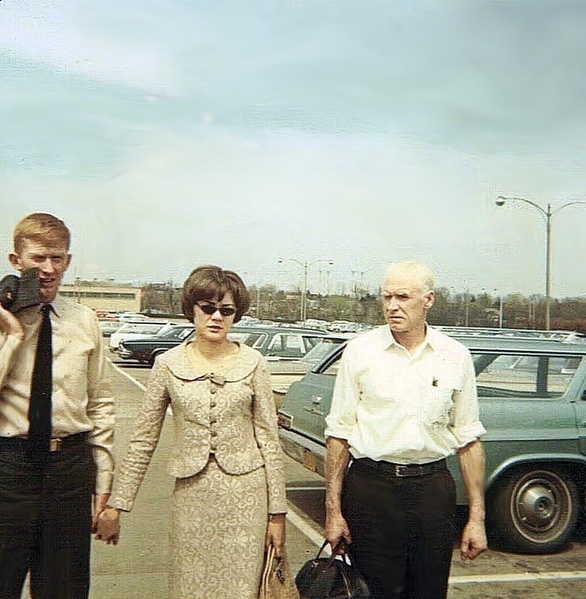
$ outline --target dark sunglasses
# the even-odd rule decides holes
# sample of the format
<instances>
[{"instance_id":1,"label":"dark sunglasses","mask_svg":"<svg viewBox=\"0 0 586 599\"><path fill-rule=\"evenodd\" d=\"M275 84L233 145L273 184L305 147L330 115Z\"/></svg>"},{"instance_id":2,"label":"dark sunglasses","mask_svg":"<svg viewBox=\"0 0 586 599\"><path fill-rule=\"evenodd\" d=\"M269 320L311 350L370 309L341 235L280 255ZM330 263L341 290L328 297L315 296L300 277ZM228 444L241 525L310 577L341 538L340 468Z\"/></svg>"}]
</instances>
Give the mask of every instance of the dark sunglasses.
<instances>
[{"instance_id":1,"label":"dark sunglasses","mask_svg":"<svg viewBox=\"0 0 586 599\"><path fill-rule=\"evenodd\" d=\"M214 304L204 304L196 302L196 304L205 314L209 315L213 315L218 310L222 316L231 316L235 314L237 310L236 308L227 306L223 306L219 307Z\"/></svg>"}]
</instances>

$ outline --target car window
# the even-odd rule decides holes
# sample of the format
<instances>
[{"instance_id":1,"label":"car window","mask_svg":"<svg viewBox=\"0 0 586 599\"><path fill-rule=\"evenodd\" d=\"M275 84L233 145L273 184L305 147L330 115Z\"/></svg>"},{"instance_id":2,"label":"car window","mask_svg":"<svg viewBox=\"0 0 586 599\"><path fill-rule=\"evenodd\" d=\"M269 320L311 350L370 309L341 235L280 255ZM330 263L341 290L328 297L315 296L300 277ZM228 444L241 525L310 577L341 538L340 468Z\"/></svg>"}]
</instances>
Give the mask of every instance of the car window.
<instances>
[{"instance_id":1,"label":"car window","mask_svg":"<svg viewBox=\"0 0 586 599\"><path fill-rule=\"evenodd\" d=\"M344 341L340 339L321 338L323 339L316 339L316 344L306 355L303 359L304 362L314 365L318 364L340 344Z\"/></svg>"},{"instance_id":2,"label":"car window","mask_svg":"<svg viewBox=\"0 0 586 599\"><path fill-rule=\"evenodd\" d=\"M191 333L193 330L191 327L190 328L186 328L180 331L178 337L179 339L183 340L187 338Z\"/></svg>"},{"instance_id":3,"label":"car window","mask_svg":"<svg viewBox=\"0 0 586 599\"><path fill-rule=\"evenodd\" d=\"M255 332L250 332L234 331L229 333L230 340L246 345L255 349L261 349L265 341L267 336L265 333Z\"/></svg>"},{"instance_id":4,"label":"car window","mask_svg":"<svg viewBox=\"0 0 586 599\"><path fill-rule=\"evenodd\" d=\"M127 324L122 326L119 330L120 333L152 334L160 329L165 325L157 324Z\"/></svg>"},{"instance_id":5,"label":"car window","mask_svg":"<svg viewBox=\"0 0 586 599\"><path fill-rule=\"evenodd\" d=\"M304 353L306 353L313 349L320 341L320 337L310 336L303 336L302 339L303 339L304 349L305 349Z\"/></svg>"},{"instance_id":6,"label":"car window","mask_svg":"<svg viewBox=\"0 0 586 599\"><path fill-rule=\"evenodd\" d=\"M305 354L305 348L302 337L297 334L289 334L285 333L275 335L271 341L268 350L268 356L286 357L293 358L302 358Z\"/></svg>"},{"instance_id":7,"label":"car window","mask_svg":"<svg viewBox=\"0 0 586 599\"><path fill-rule=\"evenodd\" d=\"M191 332L192 328L190 327L176 327L166 332L165 337L172 339L177 339L182 340Z\"/></svg>"},{"instance_id":8,"label":"car window","mask_svg":"<svg viewBox=\"0 0 586 599\"><path fill-rule=\"evenodd\" d=\"M562 396L566 391L582 358L574 356L562 356L485 353L473 353L473 357L477 376L478 398L488 397L535 398L554 398Z\"/></svg>"},{"instance_id":9,"label":"car window","mask_svg":"<svg viewBox=\"0 0 586 599\"><path fill-rule=\"evenodd\" d=\"M322 374L335 377L337 374L339 369L341 356L341 352L340 354L335 361L326 368L321 374Z\"/></svg>"}]
</instances>

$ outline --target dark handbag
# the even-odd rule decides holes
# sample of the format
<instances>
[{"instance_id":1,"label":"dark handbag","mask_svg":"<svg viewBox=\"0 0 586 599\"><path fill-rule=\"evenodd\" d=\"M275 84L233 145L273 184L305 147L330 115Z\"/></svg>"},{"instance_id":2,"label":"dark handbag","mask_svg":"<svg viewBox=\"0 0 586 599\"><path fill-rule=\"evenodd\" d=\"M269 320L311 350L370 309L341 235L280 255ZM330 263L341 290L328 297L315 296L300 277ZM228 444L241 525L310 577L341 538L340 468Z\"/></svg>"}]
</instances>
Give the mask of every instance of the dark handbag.
<instances>
[{"instance_id":1,"label":"dark handbag","mask_svg":"<svg viewBox=\"0 0 586 599\"><path fill-rule=\"evenodd\" d=\"M365 580L351 562L348 545L342 540L333 548L331 557L319 557L328 542L324 542L315 558L305 563L298 573L295 580L301 599L370 599L371 595ZM341 558L336 557L343 545L345 552Z\"/></svg>"},{"instance_id":2,"label":"dark handbag","mask_svg":"<svg viewBox=\"0 0 586 599\"><path fill-rule=\"evenodd\" d=\"M40 304L40 284L38 278L38 268L32 268L23 271L20 278L15 275L8 275L0 281L0 302L4 308L14 313L25 308Z\"/></svg>"}]
</instances>

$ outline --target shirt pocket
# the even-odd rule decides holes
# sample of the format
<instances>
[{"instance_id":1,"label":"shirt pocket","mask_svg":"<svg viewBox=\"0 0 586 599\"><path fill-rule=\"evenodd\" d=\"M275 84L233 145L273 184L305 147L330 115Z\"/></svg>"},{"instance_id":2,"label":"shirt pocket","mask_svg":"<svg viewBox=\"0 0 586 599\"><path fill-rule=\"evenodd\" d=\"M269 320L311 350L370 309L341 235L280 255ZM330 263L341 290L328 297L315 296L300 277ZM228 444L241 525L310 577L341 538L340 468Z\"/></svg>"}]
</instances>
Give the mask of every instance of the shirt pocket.
<instances>
[{"instance_id":1,"label":"shirt pocket","mask_svg":"<svg viewBox=\"0 0 586 599\"><path fill-rule=\"evenodd\" d=\"M431 386L425 394L423 398L423 404L421 414L424 422L431 425L442 426L447 426L450 421L451 412L454 405L453 396L455 390L453 386L445 386L439 385L437 386Z\"/></svg>"}]
</instances>

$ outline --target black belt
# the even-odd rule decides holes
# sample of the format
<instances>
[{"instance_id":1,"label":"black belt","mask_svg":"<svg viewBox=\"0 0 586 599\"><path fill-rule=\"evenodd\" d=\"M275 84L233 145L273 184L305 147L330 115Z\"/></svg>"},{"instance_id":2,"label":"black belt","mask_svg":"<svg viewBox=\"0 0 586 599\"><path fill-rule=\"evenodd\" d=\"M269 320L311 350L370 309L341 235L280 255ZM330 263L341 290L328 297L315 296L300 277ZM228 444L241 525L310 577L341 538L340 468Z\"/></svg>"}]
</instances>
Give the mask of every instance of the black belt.
<instances>
[{"instance_id":1,"label":"black belt","mask_svg":"<svg viewBox=\"0 0 586 599\"><path fill-rule=\"evenodd\" d=\"M54 438L50 438L49 448L49 452L61 451L68 448L86 444L88 437L88 432L83 432L64 437ZM26 450L30 449L30 442L27 438L21 437L12 437L0 436L0 449L5 450Z\"/></svg>"},{"instance_id":2,"label":"black belt","mask_svg":"<svg viewBox=\"0 0 586 599\"><path fill-rule=\"evenodd\" d=\"M399 478L406 477L419 477L426 476L433 473L447 470L446 460L442 459L437 461L421 464L404 464L392 463L384 460L376 461L369 458L358 458L353 461L352 467L378 473L382 475Z\"/></svg>"}]
</instances>

